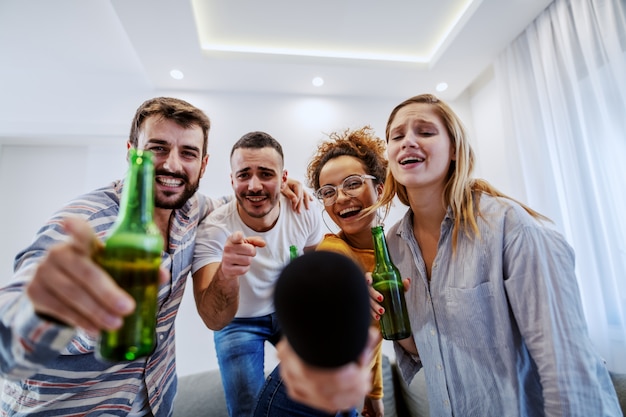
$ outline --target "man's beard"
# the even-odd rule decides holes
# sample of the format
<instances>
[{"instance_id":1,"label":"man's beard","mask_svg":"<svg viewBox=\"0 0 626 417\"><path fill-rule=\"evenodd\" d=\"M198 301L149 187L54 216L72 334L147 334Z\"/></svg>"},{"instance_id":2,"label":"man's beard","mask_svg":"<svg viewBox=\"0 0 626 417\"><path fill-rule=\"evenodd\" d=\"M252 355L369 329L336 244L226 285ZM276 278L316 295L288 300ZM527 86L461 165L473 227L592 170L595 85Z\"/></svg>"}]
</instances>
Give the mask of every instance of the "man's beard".
<instances>
[{"instance_id":1,"label":"man's beard","mask_svg":"<svg viewBox=\"0 0 626 417\"><path fill-rule=\"evenodd\" d=\"M262 193L246 193L248 192L236 195L240 208L245 211L247 215L253 218L262 218L265 216L278 204L279 196L272 197L270 194L261 192ZM270 206L266 211L260 212L251 211L247 209L247 205L251 203L245 199L251 196L265 196L269 198Z\"/></svg>"},{"instance_id":2,"label":"man's beard","mask_svg":"<svg viewBox=\"0 0 626 417\"><path fill-rule=\"evenodd\" d=\"M169 210L182 208L189 199L195 194L199 187L200 176L195 182L190 182L188 178L185 174L175 174L164 172L157 172L156 175L163 175L177 177L183 179L185 184L183 192L177 199L173 200L161 198L157 193L155 201L155 207L161 209L167 209ZM174 192L164 192L165 196L168 197L175 194Z\"/></svg>"}]
</instances>

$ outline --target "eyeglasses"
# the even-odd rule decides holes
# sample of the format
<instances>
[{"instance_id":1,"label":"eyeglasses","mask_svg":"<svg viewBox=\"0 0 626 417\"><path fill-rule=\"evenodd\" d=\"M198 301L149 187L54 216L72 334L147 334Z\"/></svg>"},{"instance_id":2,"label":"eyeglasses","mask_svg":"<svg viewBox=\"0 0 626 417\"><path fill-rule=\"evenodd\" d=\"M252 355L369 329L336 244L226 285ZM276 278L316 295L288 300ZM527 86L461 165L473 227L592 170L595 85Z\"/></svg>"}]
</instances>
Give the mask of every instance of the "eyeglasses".
<instances>
[{"instance_id":1,"label":"eyeglasses","mask_svg":"<svg viewBox=\"0 0 626 417\"><path fill-rule=\"evenodd\" d=\"M344 179L344 180L340 186L326 185L321 187L315 192L315 196L322 201L325 206L333 205L336 201L340 188L344 194L350 197L357 197L361 192L366 179L370 179L374 180L377 178L371 175L364 174L362 175L352 175Z\"/></svg>"}]
</instances>

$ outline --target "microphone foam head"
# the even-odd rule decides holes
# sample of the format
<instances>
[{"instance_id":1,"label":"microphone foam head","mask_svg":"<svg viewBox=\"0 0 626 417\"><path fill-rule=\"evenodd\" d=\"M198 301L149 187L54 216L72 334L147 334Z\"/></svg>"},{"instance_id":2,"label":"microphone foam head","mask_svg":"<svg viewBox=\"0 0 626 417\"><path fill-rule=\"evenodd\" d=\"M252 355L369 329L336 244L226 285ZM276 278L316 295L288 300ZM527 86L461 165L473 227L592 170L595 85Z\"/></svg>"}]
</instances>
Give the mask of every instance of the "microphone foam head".
<instances>
[{"instance_id":1,"label":"microphone foam head","mask_svg":"<svg viewBox=\"0 0 626 417\"><path fill-rule=\"evenodd\" d=\"M307 253L294 259L283 269L275 286L274 301L278 322L285 336L296 353L306 362L311 365L328 368L341 366L357 359L367 343L368 331L371 322L369 294L363 271L350 258L338 253L326 251L316 251Z\"/></svg>"}]
</instances>

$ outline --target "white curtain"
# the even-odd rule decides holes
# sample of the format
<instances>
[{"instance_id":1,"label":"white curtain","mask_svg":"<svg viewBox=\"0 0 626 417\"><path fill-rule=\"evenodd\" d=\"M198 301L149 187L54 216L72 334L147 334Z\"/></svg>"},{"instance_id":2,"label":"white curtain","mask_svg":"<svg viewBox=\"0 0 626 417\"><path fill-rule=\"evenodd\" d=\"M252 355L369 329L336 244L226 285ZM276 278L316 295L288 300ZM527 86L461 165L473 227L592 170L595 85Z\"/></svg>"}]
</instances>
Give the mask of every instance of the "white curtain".
<instances>
[{"instance_id":1,"label":"white curtain","mask_svg":"<svg viewBox=\"0 0 626 417\"><path fill-rule=\"evenodd\" d=\"M576 251L576 269L584 310L592 340L612 371L626 373L626 11L625 0L556 0L499 56L494 68L505 116L505 130L512 135L504 139L515 141L523 173L528 204L551 218Z\"/></svg>"}]
</instances>

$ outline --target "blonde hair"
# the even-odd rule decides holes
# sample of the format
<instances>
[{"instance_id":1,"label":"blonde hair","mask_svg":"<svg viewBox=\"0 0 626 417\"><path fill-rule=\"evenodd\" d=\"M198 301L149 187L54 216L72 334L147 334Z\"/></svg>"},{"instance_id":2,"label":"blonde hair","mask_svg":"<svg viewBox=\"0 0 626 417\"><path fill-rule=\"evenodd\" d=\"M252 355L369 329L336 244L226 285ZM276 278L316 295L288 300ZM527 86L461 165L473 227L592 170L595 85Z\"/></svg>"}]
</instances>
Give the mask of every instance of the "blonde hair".
<instances>
[{"instance_id":1,"label":"blonde hair","mask_svg":"<svg viewBox=\"0 0 626 417\"><path fill-rule=\"evenodd\" d=\"M469 238L473 236L480 237L477 219L481 215L477 201L482 193L497 197L502 197L514 201L519 204L534 218L540 220L551 220L518 201L500 192L486 180L472 178L475 160L475 154L470 145L465 127L460 119L448 105L431 94L422 94L408 99L397 105L392 111L388 119L386 130L386 141L389 142L390 127L398 111L408 105L419 103L431 104L435 113L442 121L446 129L455 153L456 160L451 161L446 180L442 197L444 207L450 206L453 213L454 221L452 236L452 245L455 250L460 230ZM410 206L406 187L397 182L388 168L384 189L379 202L374 206L383 206L389 208L395 195L405 205Z\"/></svg>"}]
</instances>

